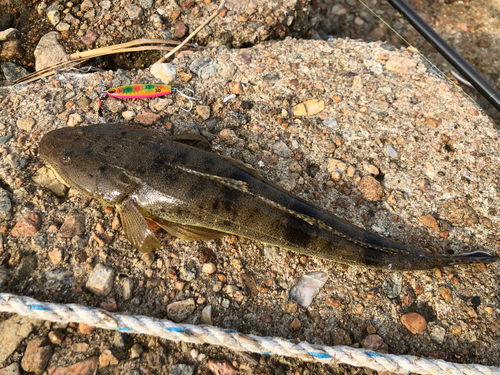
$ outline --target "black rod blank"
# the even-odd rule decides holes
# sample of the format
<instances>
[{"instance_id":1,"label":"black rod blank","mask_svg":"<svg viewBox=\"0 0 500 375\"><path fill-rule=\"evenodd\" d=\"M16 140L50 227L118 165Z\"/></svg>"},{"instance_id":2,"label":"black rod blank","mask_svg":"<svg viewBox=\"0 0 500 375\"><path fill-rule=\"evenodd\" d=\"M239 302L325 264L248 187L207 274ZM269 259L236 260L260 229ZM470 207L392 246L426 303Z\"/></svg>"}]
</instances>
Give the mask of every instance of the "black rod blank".
<instances>
[{"instance_id":1,"label":"black rod blank","mask_svg":"<svg viewBox=\"0 0 500 375\"><path fill-rule=\"evenodd\" d=\"M413 27L451 64L500 112L500 94L473 68L433 29L416 13L402 0L387 0L400 14L404 16Z\"/></svg>"}]
</instances>

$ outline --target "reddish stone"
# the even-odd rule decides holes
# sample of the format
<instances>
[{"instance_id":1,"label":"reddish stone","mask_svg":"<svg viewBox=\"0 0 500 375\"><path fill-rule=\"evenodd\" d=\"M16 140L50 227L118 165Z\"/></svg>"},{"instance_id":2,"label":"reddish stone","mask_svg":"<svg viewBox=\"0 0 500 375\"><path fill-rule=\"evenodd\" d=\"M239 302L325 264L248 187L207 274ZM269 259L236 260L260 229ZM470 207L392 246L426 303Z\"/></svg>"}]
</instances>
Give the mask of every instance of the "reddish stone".
<instances>
[{"instance_id":1,"label":"reddish stone","mask_svg":"<svg viewBox=\"0 0 500 375\"><path fill-rule=\"evenodd\" d=\"M94 356L70 366L66 367L60 367L56 368L52 371L49 370L50 375L91 375L97 372L99 364L99 360L97 356Z\"/></svg>"},{"instance_id":2,"label":"reddish stone","mask_svg":"<svg viewBox=\"0 0 500 375\"><path fill-rule=\"evenodd\" d=\"M401 323L413 334L423 333L426 329L427 325L425 318L421 315L417 313L410 313L403 315L401 318Z\"/></svg>"},{"instance_id":3,"label":"reddish stone","mask_svg":"<svg viewBox=\"0 0 500 375\"><path fill-rule=\"evenodd\" d=\"M179 39L184 37L187 33L188 29L186 25L187 24L180 22L176 27L174 33L174 37Z\"/></svg>"},{"instance_id":4,"label":"reddish stone","mask_svg":"<svg viewBox=\"0 0 500 375\"><path fill-rule=\"evenodd\" d=\"M90 48L92 48L93 44L99 35L91 30L89 29L88 29L85 36L81 37L82 42Z\"/></svg>"},{"instance_id":5,"label":"reddish stone","mask_svg":"<svg viewBox=\"0 0 500 375\"><path fill-rule=\"evenodd\" d=\"M230 82L229 85L229 87L231 91L231 93L235 94L240 95L244 93L243 84L242 86L241 82Z\"/></svg>"},{"instance_id":6,"label":"reddish stone","mask_svg":"<svg viewBox=\"0 0 500 375\"><path fill-rule=\"evenodd\" d=\"M31 237L35 235L38 231L41 225L40 215L36 213L28 213L19 220L14 227L11 233L12 237Z\"/></svg>"},{"instance_id":7,"label":"reddish stone","mask_svg":"<svg viewBox=\"0 0 500 375\"><path fill-rule=\"evenodd\" d=\"M44 371L50 358L52 354L52 348L49 344L48 340L44 337L38 337L29 341L24 354L21 364L22 368L27 372L35 372L39 373Z\"/></svg>"},{"instance_id":8,"label":"reddish stone","mask_svg":"<svg viewBox=\"0 0 500 375\"><path fill-rule=\"evenodd\" d=\"M299 319L298 318L294 318L294 319L290 325L289 329L294 331L297 330L301 328L301 323Z\"/></svg>"},{"instance_id":9,"label":"reddish stone","mask_svg":"<svg viewBox=\"0 0 500 375\"><path fill-rule=\"evenodd\" d=\"M226 360L216 360L210 359L208 362L208 368L212 373L214 375L235 375L239 373L237 369L233 367L231 363Z\"/></svg>"},{"instance_id":10,"label":"reddish stone","mask_svg":"<svg viewBox=\"0 0 500 375\"><path fill-rule=\"evenodd\" d=\"M112 297L107 300L101 303L100 306L103 309L111 312L115 312L118 311L117 306L116 300Z\"/></svg>"},{"instance_id":11,"label":"reddish stone","mask_svg":"<svg viewBox=\"0 0 500 375\"><path fill-rule=\"evenodd\" d=\"M192 1L184 1L186 2L181 2L181 6L187 9L190 9L194 7L195 3Z\"/></svg>"},{"instance_id":12,"label":"reddish stone","mask_svg":"<svg viewBox=\"0 0 500 375\"><path fill-rule=\"evenodd\" d=\"M172 11L172 16L173 20L176 20L180 15L181 11L179 10L176 10Z\"/></svg>"},{"instance_id":13,"label":"reddish stone","mask_svg":"<svg viewBox=\"0 0 500 375\"><path fill-rule=\"evenodd\" d=\"M85 323L80 323L78 326L78 331L83 334L89 334L93 331L95 327L87 324Z\"/></svg>"},{"instance_id":14,"label":"reddish stone","mask_svg":"<svg viewBox=\"0 0 500 375\"><path fill-rule=\"evenodd\" d=\"M370 201L380 201L383 195L383 190L380 182L371 176L364 176L358 184L358 188L366 199Z\"/></svg>"},{"instance_id":15,"label":"reddish stone","mask_svg":"<svg viewBox=\"0 0 500 375\"><path fill-rule=\"evenodd\" d=\"M160 119L160 115L157 114L152 112L142 112L142 113L136 116L134 120L134 121L146 126L150 126L152 125Z\"/></svg>"}]
</instances>

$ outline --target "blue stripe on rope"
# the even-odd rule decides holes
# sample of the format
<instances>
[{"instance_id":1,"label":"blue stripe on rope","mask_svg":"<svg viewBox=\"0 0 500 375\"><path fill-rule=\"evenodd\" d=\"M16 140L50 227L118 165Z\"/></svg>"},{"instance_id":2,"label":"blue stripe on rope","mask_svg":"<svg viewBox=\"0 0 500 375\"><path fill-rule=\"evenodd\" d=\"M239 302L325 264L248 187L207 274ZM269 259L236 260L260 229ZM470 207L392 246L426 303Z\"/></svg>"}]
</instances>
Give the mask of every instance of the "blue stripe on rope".
<instances>
[{"instance_id":1,"label":"blue stripe on rope","mask_svg":"<svg viewBox=\"0 0 500 375\"><path fill-rule=\"evenodd\" d=\"M225 329L224 331L228 333L238 333L238 331L229 329Z\"/></svg>"},{"instance_id":2,"label":"blue stripe on rope","mask_svg":"<svg viewBox=\"0 0 500 375\"><path fill-rule=\"evenodd\" d=\"M130 331L133 329L129 327L120 327L116 329L119 331Z\"/></svg>"},{"instance_id":3,"label":"blue stripe on rope","mask_svg":"<svg viewBox=\"0 0 500 375\"><path fill-rule=\"evenodd\" d=\"M173 327L169 327L168 329L167 327L167 330L175 332L184 332L184 330L180 328Z\"/></svg>"},{"instance_id":4,"label":"blue stripe on rope","mask_svg":"<svg viewBox=\"0 0 500 375\"><path fill-rule=\"evenodd\" d=\"M385 356L379 353L371 352L366 352L366 354L370 357L383 357Z\"/></svg>"},{"instance_id":5,"label":"blue stripe on rope","mask_svg":"<svg viewBox=\"0 0 500 375\"><path fill-rule=\"evenodd\" d=\"M325 353L309 352L308 353L308 354L317 358L324 359L331 358L331 356L329 354Z\"/></svg>"},{"instance_id":6,"label":"blue stripe on rope","mask_svg":"<svg viewBox=\"0 0 500 375\"><path fill-rule=\"evenodd\" d=\"M261 352L258 354L263 355L268 355L273 353L270 351L266 352Z\"/></svg>"},{"instance_id":7,"label":"blue stripe on rope","mask_svg":"<svg viewBox=\"0 0 500 375\"><path fill-rule=\"evenodd\" d=\"M29 308L33 310L44 311L49 311L50 309L46 307L37 305L28 305Z\"/></svg>"}]
</instances>

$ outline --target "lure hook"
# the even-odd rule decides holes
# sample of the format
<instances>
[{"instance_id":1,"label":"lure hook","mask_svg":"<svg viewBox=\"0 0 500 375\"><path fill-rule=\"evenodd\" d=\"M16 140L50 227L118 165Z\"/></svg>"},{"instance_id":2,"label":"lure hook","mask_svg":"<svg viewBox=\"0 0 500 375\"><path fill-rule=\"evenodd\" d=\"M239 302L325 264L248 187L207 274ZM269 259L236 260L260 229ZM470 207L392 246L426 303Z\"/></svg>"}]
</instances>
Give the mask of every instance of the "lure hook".
<instances>
[{"instance_id":1,"label":"lure hook","mask_svg":"<svg viewBox=\"0 0 500 375\"><path fill-rule=\"evenodd\" d=\"M192 110L193 106L193 100L197 100L195 101L201 100L201 98L196 96L189 96L182 92L178 89L177 88L173 88L172 91L177 93L189 100L190 104L190 106L189 110L186 109L181 107L181 109L188 113ZM186 89L190 91L194 94L194 90L188 88Z\"/></svg>"}]
</instances>

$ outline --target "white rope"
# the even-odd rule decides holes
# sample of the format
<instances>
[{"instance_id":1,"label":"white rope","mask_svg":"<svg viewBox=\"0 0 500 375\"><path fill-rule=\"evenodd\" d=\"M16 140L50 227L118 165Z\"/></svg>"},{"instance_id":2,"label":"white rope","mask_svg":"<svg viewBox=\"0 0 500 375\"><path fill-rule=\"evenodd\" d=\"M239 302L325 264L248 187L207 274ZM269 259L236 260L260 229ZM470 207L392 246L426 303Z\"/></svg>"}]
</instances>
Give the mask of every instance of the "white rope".
<instances>
[{"instance_id":1,"label":"white rope","mask_svg":"<svg viewBox=\"0 0 500 375\"><path fill-rule=\"evenodd\" d=\"M298 358L305 361L311 361L329 364L346 364L358 367L366 367L378 371L388 371L395 373L440 374L457 375L461 374L470 375L487 375L500 374L500 367L494 367L475 364L459 364L438 360L406 355L402 356L376 353L371 351L343 346L328 347L301 342L297 344L282 338L261 337L249 334L245 335L232 330L226 330L211 326L200 326L185 324L178 324L168 320L155 319L145 316L132 316L113 313L97 308L91 308L74 304L59 304L40 302L29 297L0 293L0 311L15 313L38 319L56 322L71 322L84 323L103 329L112 329L128 333L145 334L163 338L174 341L181 341L198 344L204 343L221 346L235 351L250 352L261 354L274 354Z\"/></svg>"}]
</instances>

